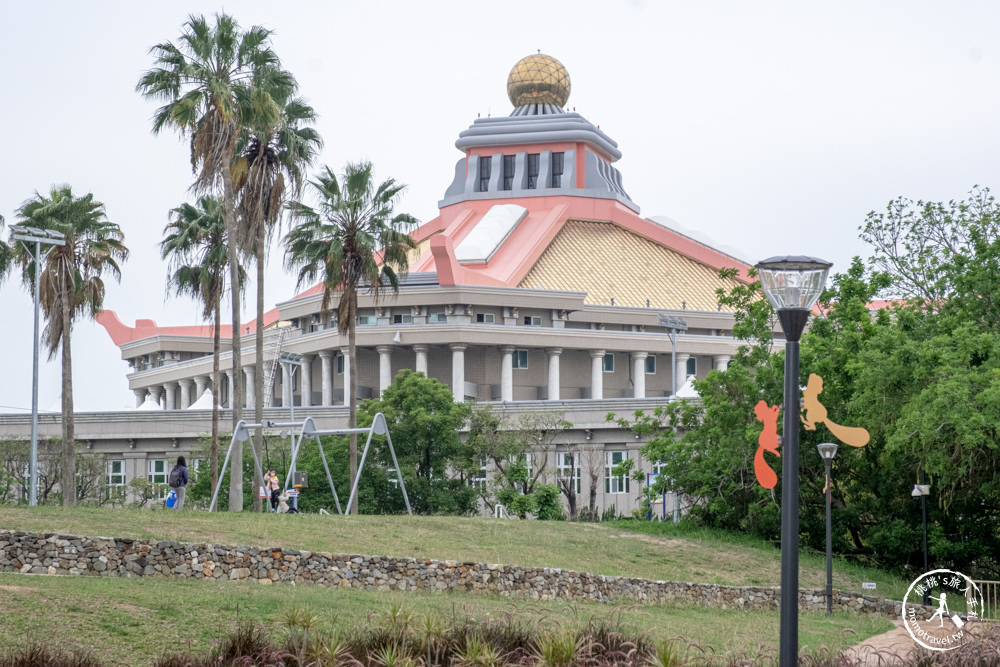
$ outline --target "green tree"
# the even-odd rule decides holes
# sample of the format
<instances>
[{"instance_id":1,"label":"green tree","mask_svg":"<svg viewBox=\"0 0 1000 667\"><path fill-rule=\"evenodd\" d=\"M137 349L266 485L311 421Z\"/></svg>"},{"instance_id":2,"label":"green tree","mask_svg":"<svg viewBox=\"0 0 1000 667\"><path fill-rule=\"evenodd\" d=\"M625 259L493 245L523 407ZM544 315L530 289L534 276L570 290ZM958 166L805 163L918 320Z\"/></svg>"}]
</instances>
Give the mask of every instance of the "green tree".
<instances>
[{"instance_id":1,"label":"green tree","mask_svg":"<svg viewBox=\"0 0 1000 667\"><path fill-rule=\"evenodd\" d=\"M240 100L250 98L248 90L253 82L262 91L291 86L291 75L281 69L280 61L270 46L270 31L256 25L243 32L237 21L227 14L217 14L213 26L202 16L191 15L184 25L178 43L164 42L151 47L156 65L141 77L135 89L145 97L164 102L154 115L153 131L156 135L165 128L174 128L191 138L191 160L196 176L193 188L198 193L217 192L221 183L232 296L232 349L234 376L233 424L242 419L242 408L245 392L241 375L242 363L240 337L240 292L235 188L233 184L232 165L246 110L240 105ZM242 451L234 453L230 511L242 509Z\"/></svg>"},{"instance_id":2,"label":"green tree","mask_svg":"<svg viewBox=\"0 0 1000 667\"><path fill-rule=\"evenodd\" d=\"M36 267L33 253L20 244L14 248L22 271L23 285L32 293L35 273L40 270L40 303L46 322L43 338L52 359L61 348L62 374L62 488L64 505L74 505L76 498L76 464L73 401L71 337L73 322L82 316L93 318L102 307L105 294L104 274L109 274L116 280L120 279L120 263L128 258L128 250L122 242L124 238L119 226L107 220L103 203L95 200L92 194L76 198L69 185L53 186L47 196L39 193L22 204L16 213L19 223L41 229L58 231L65 235L65 246L54 246L41 267Z\"/></svg>"},{"instance_id":3,"label":"green tree","mask_svg":"<svg viewBox=\"0 0 1000 667\"><path fill-rule=\"evenodd\" d=\"M0 285L10 272L14 265L16 260L13 244L9 245L0 238ZM4 217L0 214L0 231L4 226Z\"/></svg>"},{"instance_id":4,"label":"green tree","mask_svg":"<svg viewBox=\"0 0 1000 667\"><path fill-rule=\"evenodd\" d=\"M228 266L222 201L218 197L202 196L195 205L187 203L171 210L171 220L164 230L164 238L160 244L161 257L169 259L172 273L167 279L167 291L178 295L189 296L201 302L203 309L203 317L212 319L213 325L213 365L212 378L213 406L211 441L211 481L213 488L218 478L219 406L221 341L221 304L226 285L226 275Z\"/></svg>"},{"instance_id":5,"label":"green tree","mask_svg":"<svg viewBox=\"0 0 1000 667\"><path fill-rule=\"evenodd\" d=\"M300 203L292 208L298 223L285 238L287 266L298 269L298 285L320 279L324 289L322 312L328 311L335 291L339 291L338 329L348 334L350 380L348 388L349 426L353 429L357 424L356 312L359 289L367 289L377 303L387 290L397 293L408 266L407 251L416 246L406 231L416 224L416 219L406 213L395 213L394 208L405 186L390 178L376 185L371 162L349 163L340 179L327 166L310 185L319 202L316 209ZM353 433L350 437L350 476L352 483L357 474L357 437ZM357 507L351 507L349 513L357 513Z\"/></svg>"},{"instance_id":6,"label":"green tree","mask_svg":"<svg viewBox=\"0 0 1000 667\"><path fill-rule=\"evenodd\" d=\"M413 512L423 514L467 514L476 510L477 492L454 473L459 470L464 448L458 432L468 418L470 409L467 403L455 403L451 389L437 380L427 378L421 373L404 368L379 399L365 400L360 407L360 423L371 425L376 413L382 412L385 416ZM386 443L379 439L380 446L373 461L370 457L368 465L375 463L384 470L394 466ZM388 480L395 479L390 473Z\"/></svg>"},{"instance_id":7,"label":"green tree","mask_svg":"<svg viewBox=\"0 0 1000 667\"><path fill-rule=\"evenodd\" d=\"M239 206L241 246L256 264L256 315L258 324L255 335L256 362L254 395L260 397L255 403L255 423L262 423L264 402L264 294L266 253L279 222L285 199L289 194L296 198L300 195L305 178L304 171L322 146L322 139L312 126L316 117L314 110L302 98L292 97L295 90L284 85L294 81L277 81L278 86L269 91L263 91L257 86L252 86L244 106L247 110L246 121L234 167L234 185L240 194ZM259 498L254 507L259 510ZM256 480L256 487L264 481Z\"/></svg>"}]
</instances>

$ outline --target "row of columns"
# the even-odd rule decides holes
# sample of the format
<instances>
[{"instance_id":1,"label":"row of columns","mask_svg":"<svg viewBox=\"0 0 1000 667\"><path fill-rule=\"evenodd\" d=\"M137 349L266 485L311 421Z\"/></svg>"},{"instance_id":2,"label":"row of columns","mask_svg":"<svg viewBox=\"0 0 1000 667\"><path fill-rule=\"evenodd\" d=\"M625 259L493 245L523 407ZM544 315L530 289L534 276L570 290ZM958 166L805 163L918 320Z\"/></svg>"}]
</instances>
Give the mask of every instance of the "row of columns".
<instances>
[{"instance_id":1,"label":"row of columns","mask_svg":"<svg viewBox=\"0 0 1000 667\"><path fill-rule=\"evenodd\" d=\"M203 394L210 381L209 376L197 376L193 379L164 383L165 409L186 409ZM453 396L457 402L465 399L465 352L468 346L461 343L449 344L452 355L452 380ZM337 353L331 349L318 352L321 368L321 405L328 406L333 404L333 361ZM499 347L501 355L501 401L513 401L513 362L514 346ZM545 348L548 358L548 400L560 400L560 358L563 348ZM591 398L603 398L603 387L605 350L590 350L591 364ZM392 368L391 359L395 346L382 345L375 347L379 357L379 393L383 392L392 384ZM301 385L301 403L304 408L312 405L312 366L315 356L303 355L299 369ZM648 352L631 352L634 397L645 398L645 364ZM292 370L289 365L281 364L283 395L283 405L291 405L293 398ZM416 357L415 370L428 375L428 344L412 345ZM347 347L339 351L343 355L344 405L348 405L351 370ZM247 406L254 406L254 366L245 366ZM689 354L676 354L676 377L680 385L686 380ZM715 355L713 359L715 369L725 370L730 360L729 355ZM227 377L230 401L234 393L233 369L224 370ZM161 386L148 387L149 394L159 403ZM137 408L145 398L147 388L135 390ZM176 402L176 389L180 386L180 403ZM191 393L192 383L196 386L193 400Z\"/></svg>"}]
</instances>

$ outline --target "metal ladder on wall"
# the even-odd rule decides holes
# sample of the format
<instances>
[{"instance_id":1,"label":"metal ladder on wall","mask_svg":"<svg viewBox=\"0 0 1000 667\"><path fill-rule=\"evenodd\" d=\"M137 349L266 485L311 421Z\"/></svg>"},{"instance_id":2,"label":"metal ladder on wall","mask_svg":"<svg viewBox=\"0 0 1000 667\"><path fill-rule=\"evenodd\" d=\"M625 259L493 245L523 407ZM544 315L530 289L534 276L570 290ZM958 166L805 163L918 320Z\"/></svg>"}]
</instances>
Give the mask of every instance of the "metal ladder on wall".
<instances>
[{"instance_id":1,"label":"metal ladder on wall","mask_svg":"<svg viewBox=\"0 0 1000 667\"><path fill-rule=\"evenodd\" d=\"M265 360L270 359L266 366L263 391L264 393L263 407L271 407L273 398L273 388L275 377L278 371L281 348L283 339L286 333L291 328L291 326L277 327L277 334L274 340L269 344L269 349L265 349Z\"/></svg>"}]
</instances>

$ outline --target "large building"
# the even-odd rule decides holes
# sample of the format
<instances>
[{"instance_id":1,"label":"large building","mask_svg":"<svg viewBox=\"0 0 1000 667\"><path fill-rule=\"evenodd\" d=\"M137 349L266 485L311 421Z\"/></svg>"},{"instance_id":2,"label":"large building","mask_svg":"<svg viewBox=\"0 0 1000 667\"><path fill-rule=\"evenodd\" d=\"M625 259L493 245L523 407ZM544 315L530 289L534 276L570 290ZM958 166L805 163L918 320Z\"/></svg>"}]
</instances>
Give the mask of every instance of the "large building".
<instances>
[{"instance_id":1,"label":"large building","mask_svg":"<svg viewBox=\"0 0 1000 667\"><path fill-rule=\"evenodd\" d=\"M570 91L570 75L557 60L539 53L516 63L506 85L514 109L507 117L477 118L455 141L461 156L439 205L439 216L414 230L409 273L398 294L376 303L361 291L357 321L357 369L348 366L346 333L337 329L336 294L331 312L323 313L321 285L280 303L260 322L250 322L243 334L265 327L265 396L252 396L255 355L252 335L244 336L243 368L234 370L228 348L221 359L227 380L219 389L222 406L230 407L234 373L244 373L248 407L259 399L271 410L295 405L297 418L309 414L327 429L343 425L349 373L356 373L359 399L379 395L401 368L415 369L450 386L456 399L492 402L509 414L548 410L562 412L575 428L561 436L558 447L583 449L606 460L608 469L624 457L637 458L640 441L604 422L609 410L624 414L668 402L687 378L726 366L737 346L730 334L734 317L718 304L717 291L746 278L748 264L675 228L668 220L643 218L614 163L623 155L615 141L581 115L565 110ZM126 327L109 309L98 318L131 366L129 382L141 411L122 416L122 425L109 430L94 419L96 440L104 428L109 455L121 446L124 424L134 430L125 477L147 474L208 428L204 411L188 411L211 385L212 343L210 326L162 327L147 319ZM626 511L636 506L638 489L602 476L599 504ZM281 352L300 353L302 366L294 376L275 360ZM687 325L673 342L664 318ZM721 268L736 269L736 279L719 278ZM77 418L77 430L85 432L89 419ZM563 459L547 461L554 471ZM231 333L223 330L224 347Z\"/></svg>"}]
</instances>

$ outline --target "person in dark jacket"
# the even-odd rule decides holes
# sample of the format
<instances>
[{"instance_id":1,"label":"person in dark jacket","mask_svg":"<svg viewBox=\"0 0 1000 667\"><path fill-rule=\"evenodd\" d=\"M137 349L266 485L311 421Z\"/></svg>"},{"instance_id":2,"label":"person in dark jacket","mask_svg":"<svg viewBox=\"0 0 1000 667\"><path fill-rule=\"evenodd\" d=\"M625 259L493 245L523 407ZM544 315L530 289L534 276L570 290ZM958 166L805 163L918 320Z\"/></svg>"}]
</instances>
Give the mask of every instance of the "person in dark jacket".
<instances>
[{"instance_id":1,"label":"person in dark jacket","mask_svg":"<svg viewBox=\"0 0 1000 667\"><path fill-rule=\"evenodd\" d=\"M173 488L177 495L177 499L172 509L179 510L183 509L186 489L189 479L185 457L179 455L177 461L175 468L179 472L176 476L179 485Z\"/></svg>"}]
</instances>

